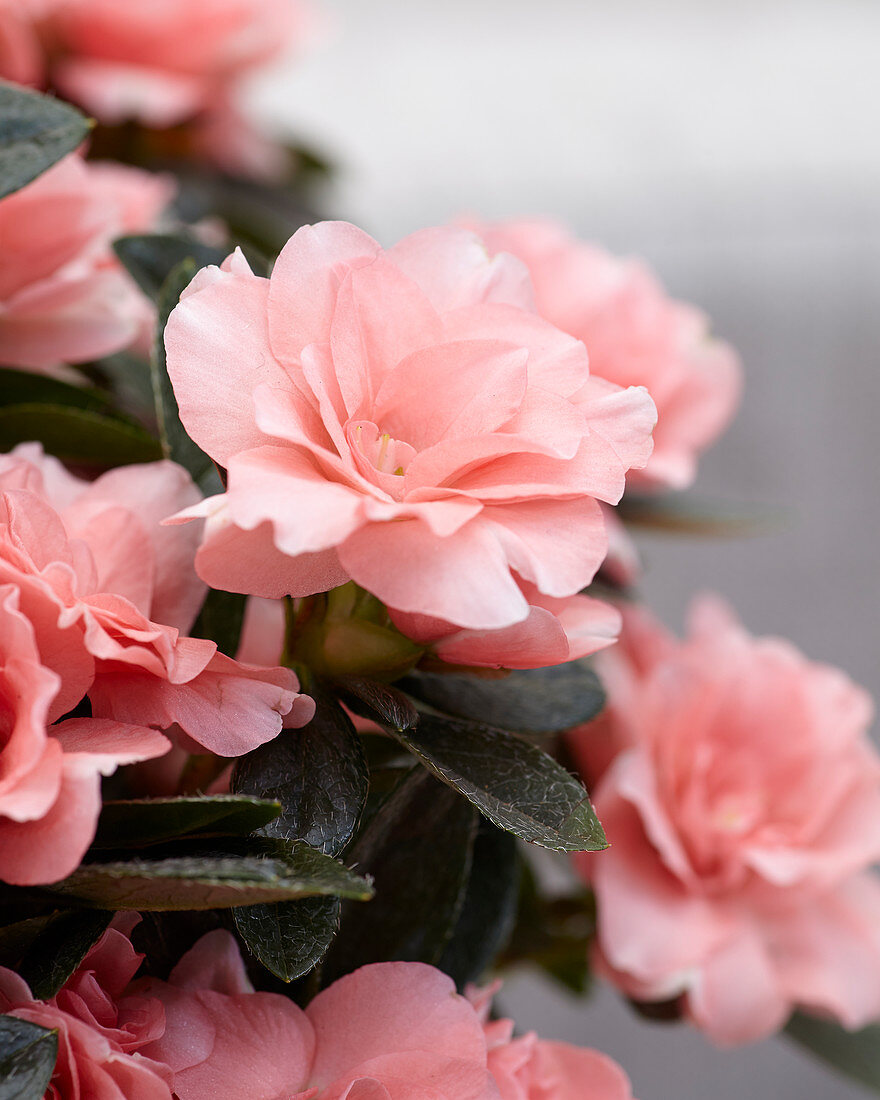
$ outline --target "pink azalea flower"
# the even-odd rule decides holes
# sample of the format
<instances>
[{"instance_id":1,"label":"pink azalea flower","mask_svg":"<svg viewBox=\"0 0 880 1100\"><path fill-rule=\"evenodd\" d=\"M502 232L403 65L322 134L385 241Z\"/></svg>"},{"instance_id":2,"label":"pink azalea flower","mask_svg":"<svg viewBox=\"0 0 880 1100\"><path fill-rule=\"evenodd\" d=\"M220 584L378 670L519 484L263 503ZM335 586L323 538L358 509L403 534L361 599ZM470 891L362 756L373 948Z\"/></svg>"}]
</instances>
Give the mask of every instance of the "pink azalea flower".
<instances>
[{"instance_id":1,"label":"pink azalea flower","mask_svg":"<svg viewBox=\"0 0 880 1100\"><path fill-rule=\"evenodd\" d=\"M45 77L45 57L38 31L38 20L45 12L47 0L0 0L0 79L23 85L40 86Z\"/></svg>"},{"instance_id":2,"label":"pink azalea flower","mask_svg":"<svg viewBox=\"0 0 880 1100\"><path fill-rule=\"evenodd\" d=\"M599 907L598 939L603 967L625 992L643 1001L681 997L691 1019L721 1044L759 1039L779 1029L795 1006L833 1017L852 1029L880 1017L880 880L868 869L880 856L880 758L865 734L873 709L868 696L836 669L809 662L784 640L751 638L723 605L706 597L694 607L690 638L679 643L642 612L624 629L625 646L614 657L620 667L604 677L610 696L603 751L618 750L595 794L595 805L612 847L601 855L574 858L593 884ZM591 734L587 726L574 741L585 743Z\"/></svg>"},{"instance_id":3,"label":"pink azalea flower","mask_svg":"<svg viewBox=\"0 0 880 1100\"><path fill-rule=\"evenodd\" d=\"M636 472L630 482L642 488L685 488L694 481L698 456L726 427L738 405L742 370L732 348L709 337L707 319L693 307L668 298L652 273L641 263L617 258L595 245L575 240L562 225L537 219L492 224L466 223L483 237L491 253L509 252L526 263L533 283L537 307L542 316L586 343L594 373L622 386L646 385L659 411L652 455L644 470Z\"/></svg>"},{"instance_id":4,"label":"pink azalea flower","mask_svg":"<svg viewBox=\"0 0 880 1100\"><path fill-rule=\"evenodd\" d=\"M119 916L53 1000L38 1003L18 975L0 968L0 1010L59 1030L59 1060L50 1094L75 1100L166 1100L171 1094L183 1100L385 1100L585 1100L632 1100L626 1078L611 1061L594 1052L526 1037L512 1041L510 1021L485 1024L485 997L474 1007L439 970L419 963L382 963L364 967L334 982L303 1010L282 995L253 991L234 938L224 930L207 933L185 954L166 981L153 978L132 979L142 960L126 938L137 918Z\"/></svg>"},{"instance_id":5,"label":"pink azalea flower","mask_svg":"<svg viewBox=\"0 0 880 1100\"><path fill-rule=\"evenodd\" d=\"M285 668L252 669L218 653L214 642L186 637L205 592L191 565L198 533L159 526L160 517L199 498L184 470L168 462L120 468L87 484L30 444L0 459L0 669L7 708L0 718L4 735L0 752L0 879L19 884L54 882L74 870L91 841L100 807L100 778L121 765L162 755L171 745L158 730L177 724L189 740L218 755L237 756L278 735L285 714L289 725L303 725L314 713L313 701L298 695L296 677ZM87 695L93 717L64 718Z\"/></svg>"},{"instance_id":6,"label":"pink azalea flower","mask_svg":"<svg viewBox=\"0 0 880 1100\"><path fill-rule=\"evenodd\" d=\"M5 260L0 278L0 364L43 372L56 372L61 365L85 362L127 348L151 321L152 311L141 292L114 258L110 247L114 237L151 228L174 192L167 179L122 166L86 164L78 155L70 155L25 187L0 200L0 236L3 240Z\"/></svg>"},{"instance_id":7,"label":"pink azalea flower","mask_svg":"<svg viewBox=\"0 0 880 1100\"><path fill-rule=\"evenodd\" d=\"M102 123L115 124L131 118L156 129L176 125L212 108L245 75L273 59L301 37L308 22L308 8L301 0L150 0L141 0L136 4L105 0L67 0L58 7L49 30L61 57L52 72L54 82L71 101L81 104Z\"/></svg>"},{"instance_id":8,"label":"pink azalea flower","mask_svg":"<svg viewBox=\"0 0 880 1100\"><path fill-rule=\"evenodd\" d=\"M585 348L534 314L525 269L509 256L490 261L477 238L460 229L434 229L414 234L386 252L362 231L341 222L302 228L283 249L270 280L254 276L240 254L198 274L171 317L166 333L169 371L189 434L229 473L228 491L179 517L207 516L206 534L196 561L200 575L216 587L271 597L313 595L352 579L399 613L425 615L478 632L510 627L528 618L531 606L524 585L551 600L567 599L588 584L607 551L600 501L617 502L628 470L647 461L655 409L643 388L627 390L589 376Z\"/></svg>"},{"instance_id":9,"label":"pink azalea flower","mask_svg":"<svg viewBox=\"0 0 880 1100\"><path fill-rule=\"evenodd\" d=\"M53 1100L171 1100L173 1075L167 1066L143 1056L139 1049L165 1031L165 1015L160 1001L122 997L143 957L134 952L126 934L137 918L117 918L56 997L47 1002L36 1001L26 983L11 970L0 968L0 1011L58 1032L58 1059L46 1096Z\"/></svg>"}]
</instances>

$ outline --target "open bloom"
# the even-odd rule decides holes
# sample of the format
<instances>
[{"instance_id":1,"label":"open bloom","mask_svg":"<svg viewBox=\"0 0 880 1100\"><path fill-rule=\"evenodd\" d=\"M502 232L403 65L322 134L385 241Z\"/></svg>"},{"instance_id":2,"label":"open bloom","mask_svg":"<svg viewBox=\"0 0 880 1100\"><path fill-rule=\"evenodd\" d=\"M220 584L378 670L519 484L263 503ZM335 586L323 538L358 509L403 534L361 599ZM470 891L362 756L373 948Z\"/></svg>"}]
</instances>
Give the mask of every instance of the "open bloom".
<instances>
[{"instance_id":1,"label":"open bloom","mask_svg":"<svg viewBox=\"0 0 880 1100\"><path fill-rule=\"evenodd\" d=\"M108 355L128 347L142 332L152 313L143 295L115 259L110 246L116 236L150 228L172 196L168 180L132 168L88 164L72 153L25 187L0 200L0 237L3 241L4 259L0 280L0 364L44 372Z\"/></svg>"},{"instance_id":2,"label":"open bloom","mask_svg":"<svg viewBox=\"0 0 880 1100\"><path fill-rule=\"evenodd\" d=\"M21 884L54 882L74 870L92 838L100 806L100 779L121 764L152 758L167 751L171 744L158 730L178 725L188 740L220 755L237 756L276 736L285 714L289 725L300 725L312 718L313 701L298 695L296 677L286 669L243 666L218 653L214 642L186 637L205 591L191 567L197 532L160 527L159 518L199 496L184 470L168 462L120 468L88 483L69 474L60 463L43 455L37 445L25 445L0 460L0 703L0 879ZM64 717L86 697L90 704L90 717Z\"/></svg>"},{"instance_id":3,"label":"open bloom","mask_svg":"<svg viewBox=\"0 0 880 1100\"><path fill-rule=\"evenodd\" d=\"M57 8L47 28L59 57L52 71L53 80L69 99L80 104L102 122L113 124L132 118L157 129L172 126L210 109L243 76L280 54L302 35L308 12L303 0L140 0L136 4L105 0L65 0Z\"/></svg>"},{"instance_id":4,"label":"open bloom","mask_svg":"<svg viewBox=\"0 0 880 1100\"><path fill-rule=\"evenodd\" d=\"M118 917L52 1002L36 1002L19 976L0 968L0 1010L59 1031L59 1058L52 1084L66 1100L167 1100L172 1094L180 1100L340 1100L346 1097L373 1100L631 1100L625 1075L604 1056L562 1044L540 1043L532 1036L511 1042L509 1020L483 1027L484 1014L457 993L450 979L434 968L416 963L385 963L364 967L330 985L303 1010L283 995L253 991L234 938L226 931L208 932L180 961L166 981L153 978L132 979L142 960L126 938L133 919Z\"/></svg>"},{"instance_id":5,"label":"open bloom","mask_svg":"<svg viewBox=\"0 0 880 1100\"><path fill-rule=\"evenodd\" d=\"M689 1016L720 1043L742 1042L772 1034L797 1006L837 1018L847 1027L858 1027L880 1016L880 882L868 868L880 855L880 759L865 734L873 710L867 695L836 669L809 662L784 640L751 638L723 605L706 597L693 611L690 638L681 644L641 613L619 658L630 666L605 681L611 698L605 733L618 750L596 791L595 804L612 846L606 853L575 859L594 884L599 909L598 940L604 967L629 995L648 1001L682 997ZM591 736L587 726L576 740Z\"/></svg>"},{"instance_id":6,"label":"open bloom","mask_svg":"<svg viewBox=\"0 0 880 1100\"><path fill-rule=\"evenodd\" d=\"M642 263L617 258L595 245L574 239L564 227L548 220L525 220L488 224L466 222L483 238L492 253L509 252L526 263L534 286L536 306L544 318L586 343L594 373L622 386L646 385L657 407L658 417L651 460L631 481L641 488L685 488L694 480L698 455L722 433L738 404L742 373L736 354L727 344L709 338L707 318L692 306L669 299L651 272Z\"/></svg>"},{"instance_id":7,"label":"open bloom","mask_svg":"<svg viewBox=\"0 0 880 1100\"><path fill-rule=\"evenodd\" d=\"M450 228L417 232L386 252L362 231L341 222L302 228L283 249L270 280L253 275L240 253L196 275L165 329L169 371L185 425L196 442L228 470L228 490L184 515L209 517L196 568L212 586L272 597L319 593L352 579L399 613L427 615L467 629L492 630L523 622L531 612L524 585L553 600L567 598L588 584L606 552L606 539L599 501L618 501L627 470L647 461L655 410L644 388L625 390L589 375L585 348L532 312L526 272L511 256L491 261L473 234Z\"/></svg>"}]
</instances>

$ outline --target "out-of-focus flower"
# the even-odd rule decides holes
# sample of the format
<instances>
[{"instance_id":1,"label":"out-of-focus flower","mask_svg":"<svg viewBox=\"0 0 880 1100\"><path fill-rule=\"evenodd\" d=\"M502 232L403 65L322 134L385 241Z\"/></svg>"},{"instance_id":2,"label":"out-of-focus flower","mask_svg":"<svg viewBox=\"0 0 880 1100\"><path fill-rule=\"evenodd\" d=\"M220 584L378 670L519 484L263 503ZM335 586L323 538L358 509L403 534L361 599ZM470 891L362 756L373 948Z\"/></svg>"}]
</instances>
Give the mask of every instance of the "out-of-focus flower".
<instances>
[{"instance_id":1,"label":"out-of-focus flower","mask_svg":"<svg viewBox=\"0 0 880 1100\"><path fill-rule=\"evenodd\" d=\"M157 1000L124 997L125 990L140 965L142 957L134 952L127 935L136 918L118 916L54 999L47 1002L35 1000L25 981L11 970L0 968L0 1011L58 1032L58 1058L46 1096L63 1100L171 1100L173 1075L167 1066L141 1055L140 1048L165 1032L164 1006Z\"/></svg>"},{"instance_id":2,"label":"out-of-focus flower","mask_svg":"<svg viewBox=\"0 0 880 1100\"><path fill-rule=\"evenodd\" d=\"M0 234L4 251L0 283L0 363L4 365L44 372L108 355L128 347L151 321L152 311L142 293L112 255L111 241L122 234L151 229L174 192L167 178L116 165L88 164L72 153L24 188L0 200Z\"/></svg>"},{"instance_id":3,"label":"out-of-focus flower","mask_svg":"<svg viewBox=\"0 0 880 1100\"><path fill-rule=\"evenodd\" d=\"M45 15L51 0L0 0L0 79L24 85L40 86L45 79L45 60L43 47L38 33L39 19Z\"/></svg>"},{"instance_id":4,"label":"out-of-focus flower","mask_svg":"<svg viewBox=\"0 0 880 1100\"><path fill-rule=\"evenodd\" d=\"M219 755L234 757L276 736L285 714L289 725L300 725L312 718L314 702L298 694L295 675L281 668L259 669L241 665L219 653L214 642L186 637L205 591L191 567L197 532L160 527L160 518L199 497L186 472L169 462L120 468L88 483L73 476L32 444L0 458L0 612L3 618L1 674L9 704L0 715L4 737L0 763L0 879L21 884L53 882L74 870L91 840L100 807L100 779L121 764L156 757L170 747L158 730L178 724L188 739ZM63 718L87 696L92 716Z\"/></svg>"},{"instance_id":5,"label":"out-of-focus flower","mask_svg":"<svg viewBox=\"0 0 880 1100\"><path fill-rule=\"evenodd\" d=\"M73 101L81 105L103 123L116 124L132 118L152 128L166 128L211 111L217 102L225 102L232 88L241 78L289 49L303 34L309 19L307 5L301 0L141 0L137 3L120 3L116 0L62 0L49 23L49 35L59 58L52 70L52 81Z\"/></svg>"},{"instance_id":6,"label":"out-of-focus flower","mask_svg":"<svg viewBox=\"0 0 880 1100\"><path fill-rule=\"evenodd\" d=\"M526 220L488 224L465 222L483 237L491 253L508 252L521 259L530 271L538 311L555 325L586 343L593 374L623 386L646 385L659 412L652 456L643 470L634 472L629 482L641 488L685 488L694 481L698 455L722 433L736 409L741 386L741 369L735 352L727 345L709 337L707 318L692 306L669 299L651 272L641 262L619 259L595 245L574 239L564 227L548 220Z\"/></svg>"},{"instance_id":7,"label":"out-of-focus flower","mask_svg":"<svg viewBox=\"0 0 880 1100\"><path fill-rule=\"evenodd\" d=\"M497 990L497 985L487 990L469 990L468 994L483 1024L488 1047L488 1066L498 1086L501 1100L632 1100L631 1086L627 1076L615 1062L600 1052L565 1043L542 1040L533 1032L514 1038L514 1021L507 1019L489 1020L492 994Z\"/></svg>"},{"instance_id":8,"label":"out-of-focus flower","mask_svg":"<svg viewBox=\"0 0 880 1100\"><path fill-rule=\"evenodd\" d=\"M751 638L723 605L707 596L695 606L689 640L679 643L641 611L624 626L625 647L601 659L611 704L599 731L607 756L617 751L596 792L595 805L612 847L600 856L574 858L593 884L599 908L598 940L603 967L628 994L645 1002L681 997L689 1017L720 1043L736 1043L764 1037L781 1027L795 1006L837 1018L847 1027L858 1027L880 1016L880 882L867 868L880 857L880 759L865 734L873 709L868 696L837 669L809 662L784 640ZM571 743L587 744L591 728L585 727Z\"/></svg>"},{"instance_id":9,"label":"out-of-focus flower","mask_svg":"<svg viewBox=\"0 0 880 1100\"><path fill-rule=\"evenodd\" d=\"M537 601L526 596L524 585L553 600L567 599L589 583L607 550L600 501L618 501L627 469L646 462L655 412L645 389L625 389L589 376L584 346L532 313L526 271L512 256L489 260L481 243L467 231L445 228L413 234L388 251L352 225L325 223L300 230L284 248L269 280L255 277L240 254L197 274L165 329L168 364L184 423L194 439L228 471L228 490L179 517L209 517L196 568L213 586L271 597L319 593L352 579L398 613L425 615L480 632L526 621Z\"/></svg>"}]
</instances>

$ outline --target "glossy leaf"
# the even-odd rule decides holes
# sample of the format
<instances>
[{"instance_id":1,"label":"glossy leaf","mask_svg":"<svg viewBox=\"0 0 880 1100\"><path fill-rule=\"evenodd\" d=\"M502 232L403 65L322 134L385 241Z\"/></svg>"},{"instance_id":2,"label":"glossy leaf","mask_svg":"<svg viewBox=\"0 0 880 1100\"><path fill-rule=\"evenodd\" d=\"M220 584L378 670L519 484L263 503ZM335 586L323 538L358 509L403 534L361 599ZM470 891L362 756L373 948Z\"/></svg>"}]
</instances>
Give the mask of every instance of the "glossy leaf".
<instances>
[{"instance_id":1,"label":"glossy leaf","mask_svg":"<svg viewBox=\"0 0 880 1100\"><path fill-rule=\"evenodd\" d=\"M324 963L324 976L327 981L367 963L396 960L417 961L434 964L439 960L460 915L470 871L477 816L468 803L421 768L412 768L392 792L348 853L352 862L374 878L375 897L367 907L343 906L341 931Z\"/></svg>"},{"instance_id":2,"label":"glossy leaf","mask_svg":"<svg viewBox=\"0 0 880 1100\"><path fill-rule=\"evenodd\" d=\"M164 333L170 314L177 304L181 294L191 281L199 267L193 259L185 259L170 272L158 296L158 311L157 332L151 362L154 398L162 452L164 456L176 462L187 470L206 495L222 492L223 486L218 472L212 461L188 435L180 419L178 404L167 372Z\"/></svg>"},{"instance_id":3,"label":"glossy leaf","mask_svg":"<svg viewBox=\"0 0 880 1100\"><path fill-rule=\"evenodd\" d=\"M308 973L325 955L339 928L340 903L338 898L326 897L271 904L261 904L237 908L234 914L236 927L251 952L270 972L285 982L290 982Z\"/></svg>"},{"instance_id":4,"label":"glossy leaf","mask_svg":"<svg viewBox=\"0 0 880 1100\"><path fill-rule=\"evenodd\" d=\"M58 1055L58 1036L56 1031L46 1029L12 1016L0 1016L0 1100L42 1100L51 1078Z\"/></svg>"},{"instance_id":5,"label":"glossy leaf","mask_svg":"<svg viewBox=\"0 0 880 1100\"><path fill-rule=\"evenodd\" d=\"M234 657L239 645L247 601L247 597L243 594L211 589L208 593L192 632L193 636L211 639L217 643L219 650L229 656Z\"/></svg>"},{"instance_id":6,"label":"glossy leaf","mask_svg":"<svg viewBox=\"0 0 880 1100\"><path fill-rule=\"evenodd\" d=\"M549 733L565 730L594 718L605 705L605 693L595 672L583 661L573 661L553 667L512 672L501 678L429 673L418 673L408 677L400 684L414 696L440 711L516 733Z\"/></svg>"},{"instance_id":7,"label":"glossy leaf","mask_svg":"<svg viewBox=\"0 0 880 1100\"><path fill-rule=\"evenodd\" d=\"M233 776L233 789L277 799L283 806L282 814L262 831L267 835L302 839L330 856L342 852L356 829L367 796L368 776L361 740L337 702L320 690L316 690L317 715L306 728L286 732L238 761ZM325 954L339 926L339 904L335 900L310 900L253 906L236 911L236 925L250 951L275 975L288 983L308 972Z\"/></svg>"},{"instance_id":8,"label":"glossy leaf","mask_svg":"<svg viewBox=\"0 0 880 1100\"><path fill-rule=\"evenodd\" d=\"M28 402L8 405L0 408L0 451L7 451L22 442L33 440L39 441L47 452L72 463L105 467L153 461L163 456L159 443L142 428L132 422L109 416L90 408L78 408L47 403Z\"/></svg>"},{"instance_id":9,"label":"glossy leaf","mask_svg":"<svg viewBox=\"0 0 880 1100\"><path fill-rule=\"evenodd\" d=\"M412 702L402 691L390 685L373 680L354 677L348 677L335 680L335 687L339 690L348 706L358 715L400 731L417 726L419 719L419 714Z\"/></svg>"},{"instance_id":10,"label":"glossy leaf","mask_svg":"<svg viewBox=\"0 0 880 1100\"><path fill-rule=\"evenodd\" d=\"M58 100L8 83L0 82L0 199L29 183L66 155L76 149L86 137L91 127L90 121L77 110Z\"/></svg>"},{"instance_id":11,"label":"glossy leaf","mask_svg":"<svg viewBox=\"0 0 880 1100\"><path fill-rule=\"evenodd\" d=\"M157 234L153 235L131 235L119 238L112 244L116 255L144 292L156 302L160 299L164 285L173 271L184 261L191 261L194 271L209 265L220 265L231 250L213 246L183 235Z\"/></svg>"},{"instance_id":12,"label":"glossy leaf","mask_svg":"<svg viewBox=\"0 0 880 1100\"><path fill-rule=\"evenodd\" d=\"M281 810L279 802L234 795L166 798L105 802L102 809L93 845L94 849L137 848L164 842L182 836L214 837L223 836L244 836L264 826L278 816Z\"/></svg>"},{"instance_id":13,"label":"glossy leaf","mask_svg":"<svg viewBox=\"0 0 880 1100\"><path fill-rule=\"evenodd\" d=\"M564 851L597 851L607 847L605 836L584 787L554 759L536 747L510 733L487 726L452 718L424 715L415 731L396 732L395 736L439 778L462 794L500 828L538 846Z\"/></svg>"},{"instance_id":14,"label":"glossy leaf","mask_svg":"<svg viewBox=\"0 0 880 1100\"><path fill-rule=\"evenodd\" d=\"M277 841L248 842L248 855L225 851L171 856L164 858L84 864L66 879L49 888L54 895L72 898L97 908L120 910L171 910L223 908L320 896L345 896L365 901L372 895L369 883L333 859L300 842L289 843Z\"/></svg>"},{"instance_id":15,"label":"glossy leaf","mask_svg":"<svg viewBox=\"0 0 880 1100\"><path fill-rule=\"evenodd\" d=\"M98 390L88 387L74 386L60 380L31 372L8 368L0 368L0 408L10 405L35 403L88 409L113 415L108 398Z\"/></svg>"},{"instance_id":16,"label":"glossy leaf","mask_svg":"<svg viewBox=\"0 0 880 1100\"><path fill-rule=\"evenodd\" d=\"M489 969L511 933L516 917L520 877L520 868L515 837L496 828L486 818L481 818L474 843L471 868L460 914L437 966L452 977L459 989L479 980Z\"/></svg>"},{"instance_id":17,"label":"glossy leaf","mask_svg":"<svg viewBox=\"0 0 880 1100\"><path fill-rule=\"evenodd\" d=\"M785 1030L786 1035L822 1061L865 1085L876 1093L880 1093L880 1026L873 1025L858 1031L847 1031L838 1024L796 1012Z\"/></svg>"},{"instance_id":18,"label":"glossy leaf","mask_svg":"<svg viewBox=\"0 0 880 1100\"><path fill-rule=\"evenodd\" d=\"M361 742L349 719L335 700L316 691L316 717L303 729L288 731L238 760L233 773L232 788L235 792L278 801L282 807L282 813L263 830L263 835L302 840L328 855L341 852L356 829L367 796L368 776Z\"/></svg>"},{"instance_id":19,"label":"glossy leaf","mask_svg":"<svg viewBox=\"0 0 880 1100\"><path fill-rule=\"evenodd\" d=\"M35 998L45 1000L52 998L76 970L84 957L100 938L110 923L111 915L105 911L79 910L66 910L55 915L25 953L16 968L21 977L27 982Z\"/></svg>"},{"instance_id":20,"label":"glossy leaf","mask_svg":"<svg viewBox=\"0 0 880 1100\"><path fill-rule=\"evenodd\" d=\"M785 510L762 505L717 500L713 501L701 499L691 494L672 494L639 497L628 492L617 506L616 512L623 521L632 526L674 534L731 537L764 534L783 529L791 523L791 517Z\"/></svg>"}]
</instances>

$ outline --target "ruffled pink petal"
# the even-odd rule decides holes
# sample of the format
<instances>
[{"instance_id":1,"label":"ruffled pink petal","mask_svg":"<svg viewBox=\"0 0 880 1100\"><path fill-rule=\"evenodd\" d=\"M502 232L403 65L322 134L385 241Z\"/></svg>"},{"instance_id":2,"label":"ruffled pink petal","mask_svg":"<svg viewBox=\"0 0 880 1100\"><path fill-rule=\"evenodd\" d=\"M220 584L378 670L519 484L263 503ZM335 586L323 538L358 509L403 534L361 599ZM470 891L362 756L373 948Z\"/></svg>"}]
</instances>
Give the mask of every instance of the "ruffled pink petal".
<instances>
[{"instance_id":1,"label":"ruffled pink petal","mask_svg":"<svg viewBox=\"0 0 880 1100\"><path fill-rule=\"evenodd\" d=\"M71 57L60 62L53 71L53 79L70 100L80 105L106 125L116 125L132 118L150 128L163 129L181 122L196 113L205 103L211 87L197 77L129 63L83 57Z\"/></svg>"},{"instance_id":2,"label":"ruffled pink petal","mask_svg":"<svg viewBox=\"0 0 880 1100\"><path fill-rule=\"evenodd\" d=\"M381 251L378 243L356 227L344 222L325 222L312 226L305 226L298 230L282 250L273 269L269 299L269 332L273 353L290 369L300 364L302 349L311 344L325 342L330 332L334 309L341 284L349 270L369 265Z\"/></svg>"},{"instance_id":3,"label":"ruffled pink petal","mask_svg":"<svg viewBox=\"0 0 880 1100\"><path fill-rule=\"evenodd\" d=\"M456 995L452 981L436 969L416 963L388 963L366 966L336 981L309 1004L306 1012L315 1032L316 1050L309 1082L322 1088L320 1095L330 1100L346 1095L345 1088L354 1080L367 1076L383 1083L393 1100L416 1100L424 1096L427 1082L438 1096L448 1095L459 1100L488 1100L497 1094L486 1070L486 1047L479 1018L465 999Z\"/></svg>"},{"instance_id":4,"label":"ruffled pink petal","mask_svg":"<svg viewBox=\"0 0 880 1100\"><path fill-rule=\"evenodd\" d=\"M404 520L394 523L373 523L359 529L339 547L339 559L349 576L388 605L405 612L413 612L445 619L458 625L476 629L500 628L522 620L528 615L528 606L510 572L507 560L499 541L478 517L444 540L439 540L426 524L416 520ZM399 561L406 561L406 569L400 569Z\"/></svg>"},{"instance_id":5,"label":"ruffled pink petal","mask_svg":"<svg viewBox=\"0 0 880 1100\"><path fill-rule=\"evenodd\" d=\"M233 454L270 442L255 424L252 393L261 382L282 388L289 386L287 374L271 353L267 323L269 281L253 275L243 256L237 252L220 267L202 268L182 296L164 331L168 371L187 433L215 460L225 467Z\"/></svg>"},{"instance_id":6,"label":"ruffled pink petal","mask_svg":"<svg viewBox=\"0 0 880 1100\"><path fill-rule=\"evenodd\" d=\"M447 312L475 303L507 303L526 309L533 308L532 289L527 270L521 262L509 255L490 257L484 245L476 235L466 230L449 227L435 227L418 231L404 238L388 251L389 257L412 279L418 284L438 311Z\"/></svg>"},{"instance_id":7,"label":"ruffled pink petal","mask_svg":"<svg viewBox=\"0 0 880 1100\"><path fill-rule=\"evenodd\" d=\"M298 694L296 677L290 670L278 668L264 669L243 666L217 652L205 670L189 682L175 683L132 667L109 669L99 675L90 694L94 712L121 721L139 721L165 730L176 723L195 741L208 750L222 756L240 756L277 736L282 727L282 719L292 710ZM304 704L298 713L307 723L315 711Z\"/></svg>"}]
</instances>

